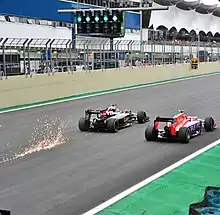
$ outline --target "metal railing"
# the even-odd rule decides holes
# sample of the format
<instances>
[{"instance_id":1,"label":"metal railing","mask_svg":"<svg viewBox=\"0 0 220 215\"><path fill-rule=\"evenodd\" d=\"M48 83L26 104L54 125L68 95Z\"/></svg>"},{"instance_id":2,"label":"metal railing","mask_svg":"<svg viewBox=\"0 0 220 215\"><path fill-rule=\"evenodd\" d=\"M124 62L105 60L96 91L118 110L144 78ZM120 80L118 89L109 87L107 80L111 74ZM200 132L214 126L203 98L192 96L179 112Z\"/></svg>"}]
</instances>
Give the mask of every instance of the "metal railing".
<instances>
[{"instance_id":1,"label":"metal railing","mask_svg":"<svg viewBox=\"0 0 220 215\"><path fill-rule=\"evenodd\" d=\"M132 67L132 68L171 64L186 63L193 57L199 57L201 61L220 61L220 56L219 52L220 48L220 44L216 43L187 42L173 41L147 41L116 39L112 41L104 38L98 38L79 37L74 41L63 39L30 39L4 38L0 38L0 79L6 78L11 75L24 75L31 78L34 74L45 73L49 75L53 75L57 72L67 72L67 74L73 74L74 71L81 70L91 70L100 69L104 70L111 68Z\"/></svg>"}]
</instances>

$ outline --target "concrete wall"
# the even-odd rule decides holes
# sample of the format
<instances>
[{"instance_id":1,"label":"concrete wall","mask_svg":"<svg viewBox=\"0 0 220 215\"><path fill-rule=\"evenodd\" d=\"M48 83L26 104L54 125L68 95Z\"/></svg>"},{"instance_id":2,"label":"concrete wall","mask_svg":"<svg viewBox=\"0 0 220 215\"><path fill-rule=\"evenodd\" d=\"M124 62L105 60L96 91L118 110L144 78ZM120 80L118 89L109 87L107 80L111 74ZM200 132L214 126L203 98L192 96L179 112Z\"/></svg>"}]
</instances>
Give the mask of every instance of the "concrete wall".
<instances>
[{"instance_id":1,"label":"concrete wall","mask_svg":"<svg viewBox=\"0 0 220 215\"><path fill-rule=\"evenodd\" d=\"M1 22L0 20L0 29L5 29L1 31L0 38L27 38L32 39L30 38L43 39L72 39L72 30L68 28L64 27L56 27L40 25L32 24L17 23L9 22ZM139 40L140 38L140 34L138 33L126 33L125 38L124 36L123 40ZM78 36L76 37L80 40L85 40L87 39L99 42L103 39L82 36Z\"/></svg>"},{"instance_id":2,"label":"concrete wall","mask_svg":"<svg viewBox=\"0 0 220 215\"><path fill-rule=\"evenodd\" d=\"M0 22L0 27L1 31L0 38L2 37L17 38L42 38L49 39L47 38L62 39L71 39L72 35L72 33L70 29L62 27L56 27L39 25L31 24L16 23L4 22Z\"/></svg>"},{"instance_id":3,"label":"concrete wall","mask_svg":"<svg viewBox=\"0 0 220 215\"><path fill-rule=\"evenodd\" d=\"M220 65L219 63L201 63L199 69L195 71L190 70L188 64L182 65L175 65L160 67L135 68L133 69L126 68L119 70L114 69L105 71L92 71L91 73L81 72L77 72L73 75L65 73L57 73L53 76L43 75L36 75L31 79L23 77L9 77L9 79L0 81L0 108L42 101L59 98L81 93L99 91L104 89L108 89L136 84L140 84L174 78L199 74L207 74L207 73L219 71Z\"/></svg>"}]
</instances>

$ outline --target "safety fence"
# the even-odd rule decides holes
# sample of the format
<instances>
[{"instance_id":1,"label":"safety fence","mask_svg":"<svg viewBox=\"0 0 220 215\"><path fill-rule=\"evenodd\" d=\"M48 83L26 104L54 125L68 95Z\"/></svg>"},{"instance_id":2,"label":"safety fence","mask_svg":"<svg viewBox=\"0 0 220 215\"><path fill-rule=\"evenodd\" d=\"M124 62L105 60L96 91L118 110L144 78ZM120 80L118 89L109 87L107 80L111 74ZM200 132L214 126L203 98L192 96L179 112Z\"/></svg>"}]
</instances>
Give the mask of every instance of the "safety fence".
<instances>
[{"instance_id":1,"label":"safety fence","mask_svg":"<svg viewBox=\"0 0 220 215\"><path fill-rule=\"evenodd\" d=\"M73 74L73 71L82 70L90 70L127 67L140 67L181 63L187 63L193 57L199 57L201 62L212 61L219 61L220 57L219 52L220 48L220 44L214 42L210 43L193 42L165 41L154 41L126 40L122 38L112 40L103 38L79 37L74 41L66 39L34 39L0 38L0 78L12 75L31 75L38 73L54 74L56 72L68 72L68 74Z\"/></svg>"}]
</instances>

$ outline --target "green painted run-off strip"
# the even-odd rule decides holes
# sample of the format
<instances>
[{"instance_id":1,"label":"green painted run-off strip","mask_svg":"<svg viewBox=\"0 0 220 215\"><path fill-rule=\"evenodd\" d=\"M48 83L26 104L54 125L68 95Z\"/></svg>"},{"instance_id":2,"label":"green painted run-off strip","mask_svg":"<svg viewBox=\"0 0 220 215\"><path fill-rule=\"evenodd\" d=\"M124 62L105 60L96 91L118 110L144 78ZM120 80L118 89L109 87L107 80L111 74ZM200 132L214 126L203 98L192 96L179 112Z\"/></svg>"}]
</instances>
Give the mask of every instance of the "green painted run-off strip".
<instances>
[{"instance_id":1,"label":"green painted run-off strip","mask_svg":"<svg viewBox=\"0 0 220 215\"><path fill-rule=\"evenodd\" d=\"M150 83L143 84L133 85L122 87L110 89L102 90L101 91L85 93L73 95L61 98L54 99L50 100L37 102L33 103L20 105L9 107L4 108L0 108L0 113L8 112L13 111L26 109L36 107L53 104L71 101L77 99L85 98L95 96L107 94L112 93L129 90L141 88L158 85L186 80L202 77L204 77L214 75L219 75L220 73L220 72L210 72L210 73L195 75L181 77L159 81L154 82Z\"/></svg>"},{"instance_id":2,"label":"green painted run-off strip","mask_svg":"<svg viewBox=\"0 0 220 215\"><path fill-rule=\"evenodd\" d=\"M100 215L187 215L190 204L200 201L203 197L204 191L207 186L219 186L220 182L220 147L219 145L214 148L202 154L183 165L154 181L133 193L97 214Z\"/></svg>"}]
</instances>

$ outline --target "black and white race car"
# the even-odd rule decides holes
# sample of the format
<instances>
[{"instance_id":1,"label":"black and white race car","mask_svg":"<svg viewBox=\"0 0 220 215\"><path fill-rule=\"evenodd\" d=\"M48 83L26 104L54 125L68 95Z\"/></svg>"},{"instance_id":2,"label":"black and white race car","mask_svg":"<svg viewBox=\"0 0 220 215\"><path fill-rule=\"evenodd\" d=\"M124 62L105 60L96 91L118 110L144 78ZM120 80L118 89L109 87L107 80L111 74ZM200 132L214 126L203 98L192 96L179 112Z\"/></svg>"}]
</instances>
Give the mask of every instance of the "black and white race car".
<instances>
[{"instance_id":1,"label":"black and white race car","mask_svg":"<svg viewBox=\"0 0 220 215\"><path fill-rule=\"evenodd\" d=\"M119 129L127 127L132 125L134 121L135 121L142 124L149 121L149 117L145 111L139 111L136 113L134 113L130 110L119 110L116 105L110 105L108 108L104 109L89 109L85 111L85 116L80 118L78 125L80 131L106 131L111 132L113 133L118 132Z\"/></svg>"}]
</instances>

